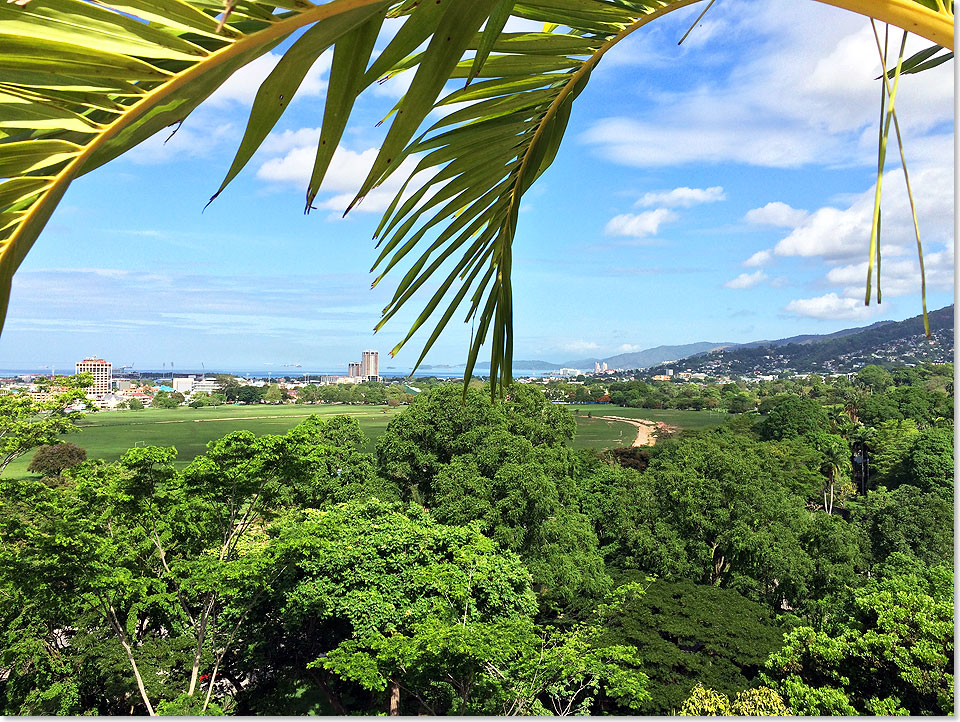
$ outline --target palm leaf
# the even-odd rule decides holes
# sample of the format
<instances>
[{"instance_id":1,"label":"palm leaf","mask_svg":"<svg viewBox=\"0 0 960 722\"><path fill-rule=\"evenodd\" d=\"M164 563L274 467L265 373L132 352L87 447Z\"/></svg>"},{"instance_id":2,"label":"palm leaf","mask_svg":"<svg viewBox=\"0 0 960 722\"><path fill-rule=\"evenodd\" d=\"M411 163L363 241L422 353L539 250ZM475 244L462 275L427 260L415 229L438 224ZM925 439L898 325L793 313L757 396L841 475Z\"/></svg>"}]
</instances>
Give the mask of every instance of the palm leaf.
<instances>
[{"instance_id":1,"label":"palm leaf","mask_svg":"<svg viewBox=\"0 0 960 722\"><path fill-rule=\"evenodd\" d=\"M308 212L348 122L356 97L379 78L412 71L411 87L394 109L385 141L354 203L379 185L409 157L417 167L385 214L376 233L382 251L373 268L382 276L406 262L410 262L377 328L395 316L438 273L443 279L394 354L436 314L440 314L417 365L458 310L477 327L468 353L467 380L489 335L493 388L510 383L512 360L512 248L522 196L555 159L574 102L604 54L625 37L663 14L703 0L344 0L315 4L306 0L236 0L225 13L221 0L31 0L27 5L0 3L0 312L5 317L12 277L73 179L102 165L165 127L182 120L236 70L279 45L296 31L304 29L260 88L238 151L214 197L241 171L289 105L313 61L328 47L335 50L315 164L306 192ZM945 47L953 47L953 6L940 0L821 0L910 29ZM373 47L385 17L402 18L402 24L383 52L371 62ZM509 16L544 22L543 32L516 34L503 31ZM423 130L430 111L462 104ZM932 53L915 59L916 71L942 59ZM449 87L456 78L466 80L466 87Z\"/></svg>"}]
</instances>

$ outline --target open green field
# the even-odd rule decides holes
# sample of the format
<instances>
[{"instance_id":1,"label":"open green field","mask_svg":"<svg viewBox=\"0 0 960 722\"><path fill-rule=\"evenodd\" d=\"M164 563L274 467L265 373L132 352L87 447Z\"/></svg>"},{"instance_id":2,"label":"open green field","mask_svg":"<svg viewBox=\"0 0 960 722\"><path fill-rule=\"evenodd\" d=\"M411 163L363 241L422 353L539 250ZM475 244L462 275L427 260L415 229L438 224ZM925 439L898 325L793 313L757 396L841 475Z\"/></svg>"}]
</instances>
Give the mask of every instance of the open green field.
<instances>
[{"instance_id":1,"label":"open green field","mask_svg":"<svg viewBox=\"0 0 960 722\"><path fill-rule=\"evenodd\" d=\"M346 415L357 419L368 440L365 450L373 453L375 440L384 430L397 411L384 406L311 405L268 405L240 406L226 405L217 407L164 409L146 409L139 411L104 411L90 414L80 421L81 432L61 437L86 449L88 457L115 461L128 449L137 446L174 446L178 451L178 463L184 466L204 451L208 442L220 438L233 431L248 430L257 435L282 434L312 414L323 416ZM8 466L5 476L23 476L32 457L31 452Z\"/></svg>"},{"instance_id":2,"label":"open green field","mask_svg":"<svg viewBox=\"0 0 960 722\"><path fill-rule=\"evenodd\" d=\"M145 409L141 411L106 411L90 414L80 421L81 432L62 437L87 450L88 458L115 461L128 449L137 446L175 446L178 451L178 464L184 466L204 451L207 443L236 430L248 430L257 435L284 433L311 414L323 416L346 415L356 418L368 439L365 451L374 452L376 440L399 410L381 406L320 405L269 405L239 406L227 405L218 407L163 409ZM595 418L604 414L660 421L683 428L702 429L720 425L727 415L714 412L635 409L604 405L570 405L578 424L574 448L591 448L600 449L631 445L636 435L636 428L626 423ZM5 476L23 477L32 457L30 453L7 466Z\"/></svg>"},{"instance_id":3,"label":"open green field","mask_svg":"<svg viewBox=\"0 0 960 722\"><path fill-rule=\"evenodd\" d=\"M577 433L573 443L574 449L582 449L586 448L601 449L614 448L632 445L637 433L636 427L627 423L583 416L578 416L577 421Z\"/></svg>"},{"instance_id":4,"label":"open green field","mask_svg":"<svg viewBox=\"0 0 960 722\"><path fill-rule=\"evenodd\" d=\"M682 429L697 430L712 428L722 425L727 418L727 414L723 412L666 409L662 410L620 407L611 405L568 405L568 409L574 414L577 422L577 435L574 441L574 448L613 448L632 445L637 433L636 427L627 423L598 418L608 415L662 422Z\"/></svg>"},{"instance_id":5,"label":"open green field","mask_svg":"<svg viewBox=\"0 0 960 722\"><path fill-rule=\"evenodd\" d=\"M729 415L724 411L707 411L664 409L649 409L622 407L611 405L600 405L585 404L566 406L575 416L579 423L588 413L595 417L607 415L650 420L656 422L661 422L684 429L695 430L713 428L723 425Z\"/></svg>"}]
</instances>

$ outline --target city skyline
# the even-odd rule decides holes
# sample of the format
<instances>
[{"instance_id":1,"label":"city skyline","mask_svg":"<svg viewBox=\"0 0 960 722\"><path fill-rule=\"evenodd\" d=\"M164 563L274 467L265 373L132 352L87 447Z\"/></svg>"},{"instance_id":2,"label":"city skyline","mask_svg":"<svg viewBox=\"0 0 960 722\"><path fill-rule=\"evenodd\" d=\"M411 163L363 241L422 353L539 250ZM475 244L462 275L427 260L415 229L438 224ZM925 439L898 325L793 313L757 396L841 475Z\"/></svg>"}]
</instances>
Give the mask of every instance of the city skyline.
<instances>
[{"instance_id":1,"label":"city skyline","mask_svg":"<svg viewBox=\"0 0 960 722\"><path fill-rule=\"evenodd\" d=\"M525 198L514 254L515 357L559 362L699 341L736 342L833 331L885 319L901 320L920 313L919 280L911 219L894 153L889 155L884 185L882 305L863 306L879 106L878 65L869 20L828 7L774 1L757 12L743 13L744 3L735 0L714 7L681 47L675 43L696 16L696 8L674 12L606 57L576 105L557 161ZM254 92L278 56L267 55L236 75L168 140L169 130L75 183L14 279L13 297L0 345L0 369L64 365L93 352L117 364L250 367L253 371L292 362L344 370L359 348L380 348L385 368L409 369L419 356L422 330L394 360L388 356L415 318L412 307L375 336L372 331L404 270L371 289L372 232L396 185L372 193L345 220L340 217L383 135L376 126L408 81L401 75L358 100L358 121L347 133L313 215L301 216L304 173L308 172L329 65L325 54L308 75L304 90L244 173L201 216L201 210L232 160ZM924 244L930 310L953 303L953 78L950 64L902 80L897 102ZM454 321L424 363L456 365L464 362L471 329ZM907 53L925 45L912 39Z\"/></svg>"}]
</instances>

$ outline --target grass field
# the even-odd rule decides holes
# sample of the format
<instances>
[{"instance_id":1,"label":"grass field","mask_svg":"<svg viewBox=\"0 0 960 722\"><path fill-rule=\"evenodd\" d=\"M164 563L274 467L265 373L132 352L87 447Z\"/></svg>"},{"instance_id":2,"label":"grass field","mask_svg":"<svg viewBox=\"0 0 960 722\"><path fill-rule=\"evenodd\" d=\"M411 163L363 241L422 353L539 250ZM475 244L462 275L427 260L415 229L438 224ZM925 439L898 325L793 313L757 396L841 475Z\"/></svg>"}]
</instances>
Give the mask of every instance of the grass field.
<instances>
[{"instance_id":1,"label":"grass field","mask_svg":"<svg viewBox=\"0 0 960 722\"><path fill-rule=\"evenodd\" d=\"M128 449L137 446L175 446L178 451L178 464L184 466L204 451L207 443L236 430L248 430L257 435L284 433L311 414L330 416L344 414L356 418L368 439L365 451L374 452L376 440L399 410L382 406L312 405L228 406L219 407L164 409L147 409L140 411L108 411L91 414L80 421L81 432L62 437L87 450L88 458L115 461ZM578 426L573 448L609 448L631 445L636 435L636 428L626 423L595 418L604 414L660 421L683 428L700 429L720 425L727 415L714 412L634 409L605 405L573 405L568 408L574 413ZM7 466L4 476L23 477L32 457L32 452Z\"/></svg>"},{"instance_id":2,"label":"grass field","mask_svg":"<svg viewBox=\"0 0 960 722\"><path fill-rule=\"evenodd\" d=\"M637 430L635 426L622 422L601 419L597 417L608 415L662 422L684 429L699 430L721 426L727 417L726 413L686 410L663 410L628 408L609 405L568 405L569 410L575 415L577 423L577 435L574 441L574 448L612 448L631 445L636 436Z\"/></svg>"},{"instance_id":3,"label":"grass field","mask_svg":"<svg viewBox=\"0 0 960 722\"><path fill-rule=\"evenodd\" d=\"M369 441L364 451L373 452L375 439L381 434L397 411L384 406L311 405L245 406L227 405L218 407L163 409L145 409L141 411L107 411L91 414L80 421L81 432L61 437L86 449L88 457L114 461L128 449L137 446L175 446L178 451L178 464L184 466L204 451L207 443L236 430L248 430L257 435L284 433L311 414L323 416L346 415L356 418ZM5 476L23 476L33 455L29 453L7 467Z\"/></svg>"},{"instance_id":4,"label":"grass field","mask_svg":"<svg viewBox=\"0 0 960 722\"><path fill-rule=\"evenodd\" d=\"M569 410L575 415L579 423L589 412L594 417L608 415L650 420L656 422L661 422L684 429L697 430L717 427L722 425L729 416L725 412L666 409L659 410L655 409L630 408L611 405L594 405L568 405Z\"/></svg>"}]
</instances>

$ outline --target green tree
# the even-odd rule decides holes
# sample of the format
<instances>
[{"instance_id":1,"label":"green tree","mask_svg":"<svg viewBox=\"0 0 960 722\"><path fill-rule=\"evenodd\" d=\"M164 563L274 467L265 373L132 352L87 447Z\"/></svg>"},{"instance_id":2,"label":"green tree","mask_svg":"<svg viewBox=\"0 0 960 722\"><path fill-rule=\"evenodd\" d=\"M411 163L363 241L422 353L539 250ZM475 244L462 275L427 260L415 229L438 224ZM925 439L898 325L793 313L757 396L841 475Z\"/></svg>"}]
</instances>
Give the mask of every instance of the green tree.
<instances>
[{"instance_id":1,"label":"green tree","mask_svg":"<svg viewBox=\"0 0 960 722\"><path fill-rule=\"evenodd\" d=\"M9 464L37 446L55 444L59 435L78 431L75 421L80 415L66 410L68 406L85 398L85 390L92 382L87 373L76 377L59 377L53 382L60 390L49 401L39 402L24 394L0 393L0 477Z\"/></svg>"},{"instance_id":2,"label":"green tree","mask_svg":"<svg viewBox=\"0 0 960 722\"><path fill-rule=\"evenodd\" d=\"M799 436L824 430L829 427L829 422L826 412L820 404L813 400L790 395L771 408L765 419L759 424L758 428L761 438L768 440L780 440Z\"/></svg>"},{"instance_id":3,"label":"green tree","mask_svg":"<svg viewBox=\"0 0 960 722\"><path fill-rule=\"evenodd\" d=\"M252 641L236 664L268 664L284 673L310 677L307 668L315 670L315 681L331 710L346 710L345 696L357 696L354 684L375 694L368 704L385 712L392 703L404 710L418 711L418 701L428 707L453 704L451 689L439 674L436 685L423 685L414 672L395 662L381 647L400 635L416 637L421 625L471 625L530 618L536 607L527 572L514 554L497 552L495 545L473 528L438 525L422 507L393 505L373 500L337 506L321 511L295 512L270 528L270 543L259 553L257 565L280 572L265 595L254 589L247 590L254 611L244 618L244 637ZM253 711L274 683L269 678L247 695ZM403 688L407 694L396 702Z\"/></svg>"},{"instance_id":4,"label":"green tree","mask_svg":"<svg viewBox=\"0 0 960 722\"><path fill-rule=\"evenodd\" d=\"M68 442L60 442L62 443L40 446L35 453L26 471L52 476L58 476L66 469L71 468L85 461L87 456L86 450Z\"/></svg>"},{"instance_id":5,"label":"green tree","mask_svg":"<svg viewBox=\"0 0 960 722\"><path fill-rule=\"evenodd\" d=\"M868 389L875 394L881 394L886 391L894 385L894 380L891 374L885 369L876 365L865 365L856 375L856 382L860 385Z\"/></svg>"},{"instance_id":6,"label":"green tree","mask_svg":"<svg viewBox=\"0 0 960 722\"><path fill-rule=\"evenodd\" d=\"M954 543L954 511L952 489L939 489L926 492L914 486L903 485L891 491L882 487L870 493L865 503L859 506L856 517L870 541L870 553L874 563L882 563L895 552L913 557L928 565L935 565L953 557Z\"/></svg>"},{"instance_id":7,"label":"green tree","mask_svg":"<svg viewBox=\"0 0 960 722\"><path fill-rule=\"evenodd\" d=\"M825 484L823 490L823 509L829 515L833 513L834 505L838 491L842 508L846 499L856 494L850 475L851 466L849 446L843 438L834 434L818 432L809 435L811 443L822 455L821 470L825 477Z\"/></svg>"},{"instance_id":8,"label":"green tree","mask_svg":"<svg viewBox=\"0 0 960 722\"><path fill-rule=\"evenodd\" d=\"M679 441L668 446L655 456L645 472L653 481L661 518L676 530L682 542L688 562L695 571L691 578L700 583L732 587L752 598L763 598L778 607L784 599L796 602L804 593L804 586L811 569L811 561L801 547L799 538L806 516L802 499L792 495L782 482L775 466L757 443L742 435L721 431Z\"/></svg>"},{"instance_id":9,"label":"green tree","mask_svg":"<svg viewBox=\"0 0 960 722\"><path fill-rule=\"evenodd\" d=\"M952 427L929 429L922 432L917 436L904 458L904 482L912 485L923 491L938 491L942 490L952 493L954 486L954 431Z\"/></svg>"},{"instance_id":10,"label":"green tree","mask_svg":"<svg viewBox=\"0 0 960 722\"><path fill-rule=\"evenodd\" d=\"M952 715L954 690L953 669L953 574L949 567L943 566L876 578L854 593L848 618L835 624L832 629L818 632L809 627L799 627L786 634L784 647L769 658L767 683L781 694L793 713L801 715L862 714L884 715L895 714Z\"/></svg>"},{"instance_id":11,"label":"green tree","mask_svg":"<svg viewBox=\"0 0 960 722\"><path fill-rule=\"evenodd\" d=\"M701 684L731 696L751 686L770 654L780 648L785 629L773 616L771 611L732 590L694 584L688 581L676 582L655 581L638 597L607 618L605 637L613 642L635 646L644 671L649 677L648 687L650 697L639 710L643 714L667 715L680 708L695 686Z\"/></svg>"},{"instance_id":12,"label":"green tree","mask_svg":"<svg viewBox=\"0 0 960 722\"><path fill-rule=\"evenodd\" d=\"M274 404L278 404L282 402L284 396L278 384L270 384L267 388L263 396L263 400L267 403Z\"/></svg>"}]
</instances>

